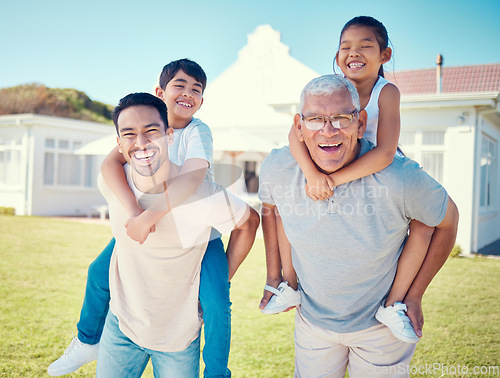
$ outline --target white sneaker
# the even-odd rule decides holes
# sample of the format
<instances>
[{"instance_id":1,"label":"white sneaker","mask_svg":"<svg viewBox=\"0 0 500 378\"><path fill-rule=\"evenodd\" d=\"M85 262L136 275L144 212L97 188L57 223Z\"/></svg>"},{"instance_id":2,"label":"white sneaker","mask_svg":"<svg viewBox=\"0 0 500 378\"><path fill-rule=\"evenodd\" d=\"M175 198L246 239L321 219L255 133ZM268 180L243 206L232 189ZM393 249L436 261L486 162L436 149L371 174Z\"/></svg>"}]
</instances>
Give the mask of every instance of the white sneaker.
<instances>
[{"instance_id":1,"label":"white sneaker","mask_svg":"<svg viewBox=\"0 0 500 378\"><path fill-rule=\"evenodd\" d=\"M92 361L96 360L99 346L99 343L93 345L89 344L83 343L75 336L62 356L49 366L47 371L50 376L58 376L68 374L73 372L85 364Z\"/></svg>"},{"instance_id":2,"label":"white sneaker","mask_svg":"<svg viewBox=\"0 0 500 378\"><path fill-rule=\"evenodd\" d=\"M301 302L300 292L291 288L286 282L281 282L277 289L268 285L265 286L265 290L272 292L274 295L272 296L267 304L261 311L264 314L276 314L281 312L291 307L298 306Z\"/></svg>"},{"instance_id":3,"label":"white sneaker","mask_svg":"<svg viewBox=\"0 0 500 378\"><path fill-rule=\"evenodd\" d=\"M405 304L397 301L393 306L384 307L382 304L375 315L375 316L378 321L387 326L394 336L400 340L407 343L417 343L420 339L414 331L412 323L406 313L407 308Z\"/></svg>"}]
</instances>

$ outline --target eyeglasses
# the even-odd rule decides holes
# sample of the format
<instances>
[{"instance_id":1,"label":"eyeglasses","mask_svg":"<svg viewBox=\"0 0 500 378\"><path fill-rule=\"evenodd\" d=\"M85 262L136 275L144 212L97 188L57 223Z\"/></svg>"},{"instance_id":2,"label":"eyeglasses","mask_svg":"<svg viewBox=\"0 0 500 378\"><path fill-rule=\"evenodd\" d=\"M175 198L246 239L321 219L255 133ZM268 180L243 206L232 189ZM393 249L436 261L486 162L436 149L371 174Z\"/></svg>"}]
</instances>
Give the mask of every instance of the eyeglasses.
<instances>
[{"instance_id":1,"label":"eyeglasses","mask_svg":"<svg viewBox=\"0 0 500 378\"><path fill-rule=\"evenodd\" d=\"M329 120L333 127L339 129L344 129L350 127L354 118L359 114L359 110L355 110L351 113L345 114L339 114L328 116L312 115L307 117L300 113L301 118L304 122L306 128L312 131L316 131L320 130L325 126L327 121Z\"/></svg>"}]
</instances>

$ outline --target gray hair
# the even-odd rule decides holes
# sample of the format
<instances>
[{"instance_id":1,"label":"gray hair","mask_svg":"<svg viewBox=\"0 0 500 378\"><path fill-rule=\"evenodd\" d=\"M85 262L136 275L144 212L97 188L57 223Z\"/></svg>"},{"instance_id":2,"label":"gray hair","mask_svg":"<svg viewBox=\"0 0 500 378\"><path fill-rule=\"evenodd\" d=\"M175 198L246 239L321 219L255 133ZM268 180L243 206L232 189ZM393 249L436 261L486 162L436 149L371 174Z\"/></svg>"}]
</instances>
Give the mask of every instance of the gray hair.
<instances>
[{"instance_id":1,"label":"gray hair","mask_svg":"<svg viewBox=\"0 0 500 378\"><path fill-rule=\"evenodd\" d=\"M304 88L301 93L300 99L299 112L302 112L306 96L326 96L344 90L348 90L351 96L353 105L359 112L360 106L359 94L353 84L347 79L342 76L334 74L328 74L316 78L310 81Z\"/></svg>"}]
</instances>

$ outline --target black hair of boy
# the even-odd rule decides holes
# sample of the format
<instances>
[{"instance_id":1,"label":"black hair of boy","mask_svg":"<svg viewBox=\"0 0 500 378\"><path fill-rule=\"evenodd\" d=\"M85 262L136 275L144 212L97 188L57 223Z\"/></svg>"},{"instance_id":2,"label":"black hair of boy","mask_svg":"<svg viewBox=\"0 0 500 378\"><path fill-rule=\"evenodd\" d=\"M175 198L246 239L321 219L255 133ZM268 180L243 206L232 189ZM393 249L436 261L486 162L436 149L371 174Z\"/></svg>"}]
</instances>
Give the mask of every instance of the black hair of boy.
<instances>
[{"instance_id":1,"label":"black hair of boy","mask_svg":"<svg viewBox=\"0 0 500 378\"><path fill-rule=\"evenodd\" d=\"M118 104L114 109L112 113L112 120L115 125L118 136L119 136L118 122L118 118L121 112L126 109L133 106L149 106L153 107L157 109L167 131L169 126L168 123L168 114L166 106L164 102L155 96L151 94L147 93L131 93L120 100Z\"/></svg>"},{"instance_id":2,"label":"black hair of boy","mask_svg":"<svg viewBox=\"0 0 500 378\"><path fill-rule=\"evenodd\" d=\"M161 89L165 90L166 86L173 78L179 70L181 70L188 75L194 78L197 82L201 83L202 87L202 91L204 91L207 82L207 78L205 73L201 66L195 62L191 60L187 59L179 59L171 62L164 66L159 79L159 85Z\"/></svg>"}]
</instances>

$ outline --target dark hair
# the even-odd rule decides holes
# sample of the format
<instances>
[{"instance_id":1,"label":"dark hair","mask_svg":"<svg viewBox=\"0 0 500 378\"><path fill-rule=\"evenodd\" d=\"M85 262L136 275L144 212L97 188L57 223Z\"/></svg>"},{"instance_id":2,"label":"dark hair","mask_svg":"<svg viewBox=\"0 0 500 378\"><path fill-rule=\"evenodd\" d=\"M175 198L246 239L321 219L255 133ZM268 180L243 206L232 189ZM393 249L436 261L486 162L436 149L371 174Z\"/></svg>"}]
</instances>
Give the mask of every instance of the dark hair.
<instances>
[{"instance_id":1,"label":"dark hair","mask_svg":"<svg viewBox=\"0 0 500 378\"><path fill-rule=\"evenodd\" d=\"M114 109L112 113L112 119L115 125L117 132L119 136L118 123L118 118L121 112L126 109L133 106L149 106L153 107L157 109L164 124L166 131L169 126L168 123L168 115L166 106L164 102L155 96L151 94L147 93L131 93L120 100L118 104Z\"/></svg>"},{"instance_id":2,"label":"dark hair","mask_svg":"<svg viewBox=\"0 0 500 378\"><path fill-rule=\"evenodd\" d=\"M341 31L340 36L341 40L343 34L349 27L354 26L362 26L367 27L371 29L375 35L381 51L385 50L389 44L389 39L387 30L383 24L374 18L369 16L359 16L355 17L346 23ZM378 75L384 77L383 66L381 64ZM340 39L338 43L340 44Z\"/></svg>"},{"instance_id":3,"label":"dark hair","mask_svg":"<svg viewBox=\"0 0 500 378\"><path fill-rule=\"evenodd\" d=\"M180 69L188 75L192 77L202 85L202 90L203 92L206 86L207 78L205 73L201 66L195 62L188 59L179 59L171 62L165 65L160 75L159 81L159 85L161 89L165 90L167 83L172 80Z\"/></svg>"}]
</instances>

